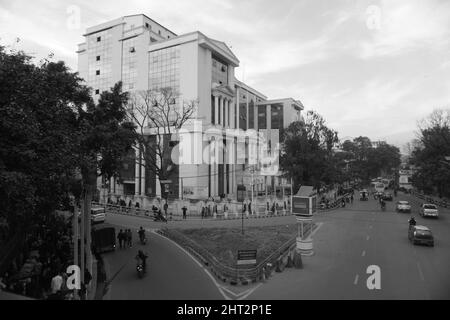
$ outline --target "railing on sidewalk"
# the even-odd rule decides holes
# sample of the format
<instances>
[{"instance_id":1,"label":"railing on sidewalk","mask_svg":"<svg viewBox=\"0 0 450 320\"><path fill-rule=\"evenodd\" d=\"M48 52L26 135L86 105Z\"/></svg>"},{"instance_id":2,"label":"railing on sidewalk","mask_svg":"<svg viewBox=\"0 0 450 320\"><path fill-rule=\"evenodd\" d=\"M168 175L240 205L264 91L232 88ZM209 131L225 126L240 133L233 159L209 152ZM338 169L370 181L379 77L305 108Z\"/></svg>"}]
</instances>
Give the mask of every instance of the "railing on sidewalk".
<instances>
[{"instance_id":1,"label":"railing on sidewalk","mask_svg":"<svg viewBox=\"0 0 450 320\"><path fill-rule=\"evenodd\" d=\"M435 199L437 198L427 195L423 194L415 190L411 190L411 195L415 196L415 197L423 200L427 202L428 203L434 204L441 207L446 208L450 208L450 202L444 199L445 200L439 199Z\"/></svg>"},{"instance_id":2,"label":"railing on sidewalk","mask_svg":"<svg viewBox=\"0 0 450 320\"><path fill-rule=\"evenodd\" d=\"M251 215L249 212L227 211L220 210L216 213L212 213L202 218L209 219L223 220L236 219L241 219L243 214L245 218L275 217L291 215L290 211L283 208L279 208L274 211L260 210L260 206ZM126 206L122 206L114 204L108 204L96 202L92 202L92 205L98 207L104 207L107 212L117 214L136 216L154 219L155 214L152 210ZM176 210L174 214L173 206L170 205L167 211L169 220L174 219L181 219L182 215ZM190 208L188 215L190 217L200 218L202 217L201 213L194 209Z\"/></svg>"}]
</instances>

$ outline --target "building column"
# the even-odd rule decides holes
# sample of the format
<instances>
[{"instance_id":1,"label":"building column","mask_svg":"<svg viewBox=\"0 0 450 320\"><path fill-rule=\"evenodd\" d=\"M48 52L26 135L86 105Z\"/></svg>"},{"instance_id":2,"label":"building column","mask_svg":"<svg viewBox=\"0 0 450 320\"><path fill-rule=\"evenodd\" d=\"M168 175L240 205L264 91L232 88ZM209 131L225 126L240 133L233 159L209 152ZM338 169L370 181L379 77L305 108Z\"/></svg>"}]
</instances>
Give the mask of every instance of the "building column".
<instances>
[{"instance_id":1,"label":"building column","mask_svg":"<svg viewBox=\"0 0 450 320\"><path fill-rule=\"evenodd\" d=\"M220 116L219 118L220 120L218 124L221 125L223 125L223 113L224 99L221 97L220 96L219 103L219 112Z\"/></svg>"},{"instance_id":2,"label":"building column","mask_svg":"<svg viewBox=\"0 0 450 320\"><path fill-rule=\"evenodd\" d=\"M144 196L146 195L146 183L145 166L145 161L142 155L141 160L141 195Z\"/></svg>"},{"instance_id":3,"label":"building column","mask_svg":"<svg viewBox=\"0 0 450 320\"><path fill-rule=\"evenodd\" d=\"M135 151L136 155L135 157L136 161L135 166L135 194L136 196L139 195L140 183L140 153L139 149L136 148Z\"/></svg>"},{"instance_id":4,"label":"building column","mask_svg":"<svg viewBox=\"0 0 450 320\"><path fill-rule=\"evenodd\" d=\"M229 126L229 107L230 103L229 99L227 99L225 105L225 127L228 128Z\"/></svg>"},{"instance_id":5,"label":"building column","mask_svg":"<svg viewBox=\"0 0 450 320\"><path fill-rule=\"evenodd\" d=\"M215 104L215 116L214 123L212 124L217 124L218 122L219 102L219 98L218 96L214 96Z\"/></svg>"}]
</instances>

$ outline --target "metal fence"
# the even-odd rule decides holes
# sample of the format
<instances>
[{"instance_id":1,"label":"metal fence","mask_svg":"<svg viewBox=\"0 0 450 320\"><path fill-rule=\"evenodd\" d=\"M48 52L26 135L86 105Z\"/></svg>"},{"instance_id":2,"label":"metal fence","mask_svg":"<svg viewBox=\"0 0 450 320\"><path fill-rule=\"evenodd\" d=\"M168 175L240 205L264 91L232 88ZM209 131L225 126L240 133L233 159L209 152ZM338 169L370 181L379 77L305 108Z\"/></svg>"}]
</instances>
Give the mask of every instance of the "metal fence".
<instances>
[{"instance_id":1,"label":"metal fence","mask_svg":"<svg viewBox=\"0 0 450 320\"><path fill-rule=\"evenodd\" d=\"M450 206L450 202L445 199L437 199L434 197L427 195L421 193L414 190L411 190L411 195L423 200L428 203L434 204L441 207L445 208L449 208Z\"/></svg>"}]
</instances>

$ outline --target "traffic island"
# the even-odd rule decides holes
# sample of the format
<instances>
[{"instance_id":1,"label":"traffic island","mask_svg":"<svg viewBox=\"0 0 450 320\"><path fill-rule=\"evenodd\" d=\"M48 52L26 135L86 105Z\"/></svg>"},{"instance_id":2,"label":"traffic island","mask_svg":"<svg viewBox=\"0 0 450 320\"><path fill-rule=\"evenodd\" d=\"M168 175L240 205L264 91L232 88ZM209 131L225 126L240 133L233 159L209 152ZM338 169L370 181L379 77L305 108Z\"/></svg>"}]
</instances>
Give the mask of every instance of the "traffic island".
<instances>
[{"instance_id":1,"label":"traffic island","mask_svg":"<svg viewBox=\"0 0 450 320\"><path fill-rule=\"evenodd\" d=\"M182 229L166 228L158 231L158 233L176 242L194 256L222 282L234 285L245 285L268 279L275 272L282 272L289 267L302 268L303 264L297 253L297 227L295 223L290 225L255 227L247 227L243 235L240 228L228 228ZM256 250L256 262L251 265L239 265L238 260L238 251L249 251ZM311 229L315 229L317 225L311 224L308 230L305 230L305 237L310 234Z\"/></svg>"}]
</instances>

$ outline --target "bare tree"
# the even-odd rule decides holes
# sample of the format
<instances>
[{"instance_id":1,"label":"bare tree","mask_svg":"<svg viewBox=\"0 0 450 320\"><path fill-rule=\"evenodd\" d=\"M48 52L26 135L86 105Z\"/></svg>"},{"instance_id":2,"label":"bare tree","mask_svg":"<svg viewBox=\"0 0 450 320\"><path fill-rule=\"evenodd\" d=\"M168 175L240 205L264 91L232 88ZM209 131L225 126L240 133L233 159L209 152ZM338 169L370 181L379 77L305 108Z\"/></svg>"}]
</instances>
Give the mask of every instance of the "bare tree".
<instances>
[{"instance_id":1,"label":"bare tree","mask_svg":"<svg viewBox=\"0 0 450 320\"><path fill-rule=\"evenodd\" d=\"M174 171L175 166L171 160L171 153L174 145L171 142L177 134L179 129L183 127L190 119L193 119L198 103L196 100L182 101L180 95L170 88L162 88L158 90L153 90L137 91L131 95L128 105L128 113L132 121L136 124L137 138L136 145L145 162L144 167L148 169L156 175L160 181L161 191L162 198L167 198L163 183L161 181L167 180ZM142 165L137 157L136 164Z\"/></svg>"}]
</instances>

